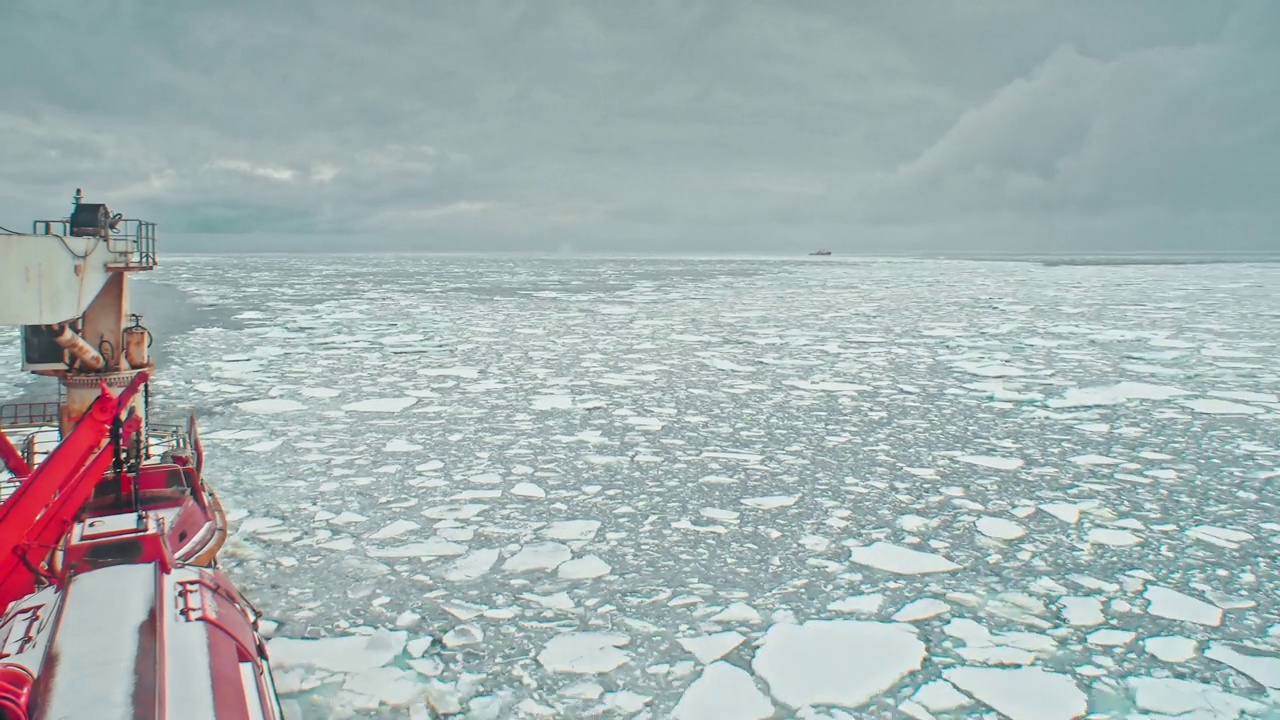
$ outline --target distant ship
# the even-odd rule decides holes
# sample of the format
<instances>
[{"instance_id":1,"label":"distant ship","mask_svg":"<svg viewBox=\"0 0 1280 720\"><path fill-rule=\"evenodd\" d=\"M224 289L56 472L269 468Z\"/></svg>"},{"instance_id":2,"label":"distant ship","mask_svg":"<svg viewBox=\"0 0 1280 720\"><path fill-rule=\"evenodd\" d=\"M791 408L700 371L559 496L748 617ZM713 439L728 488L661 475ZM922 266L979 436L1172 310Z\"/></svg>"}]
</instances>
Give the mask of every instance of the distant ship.
<instances>
[{"instance_id":1,"label":"distant ship","mask_svg":"<svg viewBox=\"0 0 1280 720\"><path fill-rule=\"evenodd\" d=\"M832 251L823 249L824 250L818 250L814 252L808 253L812 256L828 256L832 255Z\"/></svg>"}]
</instances>

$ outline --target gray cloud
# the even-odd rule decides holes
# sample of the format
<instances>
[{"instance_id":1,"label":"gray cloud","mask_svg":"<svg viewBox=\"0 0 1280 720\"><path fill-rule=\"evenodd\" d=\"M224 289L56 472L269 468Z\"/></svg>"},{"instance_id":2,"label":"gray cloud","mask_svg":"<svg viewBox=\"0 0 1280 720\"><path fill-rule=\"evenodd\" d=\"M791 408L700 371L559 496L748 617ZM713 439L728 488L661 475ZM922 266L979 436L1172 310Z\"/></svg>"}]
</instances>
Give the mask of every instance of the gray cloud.
<instances>
[{"instance_id":1,"label":"gray cloud","mask_svg":"<svg viewBox=\"0 0 1280 720\"><path fill-rule=\"evenodd\" d=\"M157 219L166 233L231 234L219 246L261 249L274 236L277 247L505 248L803 250L816 246L872 251L1099 250L1280 250L1280 72L1280 5L1267 0L1103 2L812 2L799 4L735 1L617 3L490 0L456 3L231 0L179 10L141 0L86 4L65 0L10 0L0 8L0 202L0 225L62 212L75 185L129 213Z\"/></svg>"}]
</instances>

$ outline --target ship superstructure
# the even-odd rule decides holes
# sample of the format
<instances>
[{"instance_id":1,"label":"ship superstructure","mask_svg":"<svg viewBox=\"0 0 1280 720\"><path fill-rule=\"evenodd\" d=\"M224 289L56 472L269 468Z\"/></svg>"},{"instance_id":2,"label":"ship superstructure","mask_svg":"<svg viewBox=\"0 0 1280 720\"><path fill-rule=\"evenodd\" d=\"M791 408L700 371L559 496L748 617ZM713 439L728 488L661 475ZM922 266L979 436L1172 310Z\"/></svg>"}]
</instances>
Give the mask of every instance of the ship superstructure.
<instances>
[{"instance_id":1,"label":"ship superstructure","mask_svg":"<svg viewBox=\"0 0 1280 720\"><path fill-rule=\"evenodd\" d=\"M129 307L130 277L156 268L156 225L110 212L106 205L85 202L77 189L71 214L62 220L33 222L32 233L0 233L0 324L21 326L24 370L58 378L58 400L0 406L0 629L0 720L184 718L279 720L281 714L256 610L217 566L217 554L227 535L227 518L217 497L204 480L204 453L194 415L180 427L151 422L149 382L154 369L149 350L153 338Z\"/></svg>"}]
</instances>

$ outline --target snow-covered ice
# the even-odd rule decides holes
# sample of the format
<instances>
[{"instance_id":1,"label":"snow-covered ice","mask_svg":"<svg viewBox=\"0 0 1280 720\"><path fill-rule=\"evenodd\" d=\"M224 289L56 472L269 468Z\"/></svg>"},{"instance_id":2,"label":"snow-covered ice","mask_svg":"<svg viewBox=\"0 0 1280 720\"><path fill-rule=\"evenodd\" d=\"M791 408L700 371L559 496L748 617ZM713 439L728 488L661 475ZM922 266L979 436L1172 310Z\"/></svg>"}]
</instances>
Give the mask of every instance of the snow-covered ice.
<instances>
[{"instance_id":1,"label":"snow-covered ice","mask_svg":"<svg viewBox=\"0 0 1280 720\"><path fill-rule=\"evenodd\" d=\"M146 279L180 289L218 317L170 339L152 401L180 419L189 405L199 409L210 480L228 509L232 531L219 562L266 616L290 714L300 720L398 713L421 718L444 708L469 717L716 717L738 717L978 716L1021 711L1010 687L1048 685L1042 717L1067 717L1089 701L1098 715L1160 714L1160 692L1190 713L1230 707L1280 707L1263 689L1273 676L1280 575L1270 558L1280 536L1272 505L1280 464L1275 432L1280 414L1280 265L1247 264L1096 267L864 258L841 260L435 256L238 258L236 291L226 290L224 265L205 257L174 258ZM929 658L854 708L792 709L754 664L782 628L877 620L909 625ZM579 657L612 662L627 661L588 675L552 671ZM381 645L387 632L409 632L414 646ZM557 641L568 632L627 637Z\"/></svg>"},{"instance_id":2,"label":"snow-covered ice","mask_svg":"<svg viewBox=\"0 0 1280 720\"><path fill-rule=\"evenodd\" d=\"M772 625L753 661L753 668L769 685L771 694L780 701L794 708L823 704L855 709L894 685L905 676L919 669L927 654L926 646L919 638L915 627L908 624L859 621L813 621L800 625L785 623Z\"/></svg>"},{"instance_id":3,"label":"snow-covered ice","mask_svg":"<svg viewBox=\"0 0 1280 720\"><path fill-rule=\"evenodd\" d=\"M852 562L897 574L906 575L949 572L961 569L961 566L938 554L928 553L883 542L876 542L869 546L851 548L850 553Z\"/></svg>"}]
</instances>

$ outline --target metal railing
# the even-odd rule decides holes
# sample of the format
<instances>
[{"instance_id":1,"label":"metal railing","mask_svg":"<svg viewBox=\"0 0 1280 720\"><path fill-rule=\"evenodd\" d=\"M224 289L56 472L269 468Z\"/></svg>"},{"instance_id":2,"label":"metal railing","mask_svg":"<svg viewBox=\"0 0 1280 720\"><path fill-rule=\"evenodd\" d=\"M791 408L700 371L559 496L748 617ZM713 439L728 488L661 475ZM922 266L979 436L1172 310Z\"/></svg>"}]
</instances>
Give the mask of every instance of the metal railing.
<instances>
[{"instance_id":1,"label":"metal railing","mask_svg":"<svg viewBox=\"0 0 1280 720\"><path fill-rule=\"evenodd\" d=\"M109 252L120 259L108 263L108 267L119 269L152 269L157 265L156 246L156 224L138 219L121 219L115 229L105 239ZM55 236L65 238L71 236L71 226L69 218L60 220L39 220L33 222L33 235Z\"/></svg>"},{"instance_id":2,"label":"metal railing","mask_svg":"<svg viewBox=\"0 0 1280 720\"><path fill-rule=\"evenodd\" d=\"M59 424L59 402L27 402L25 403L13 403L0 406L0 427L34 427Z\"/></svg>"}]
</instances>

